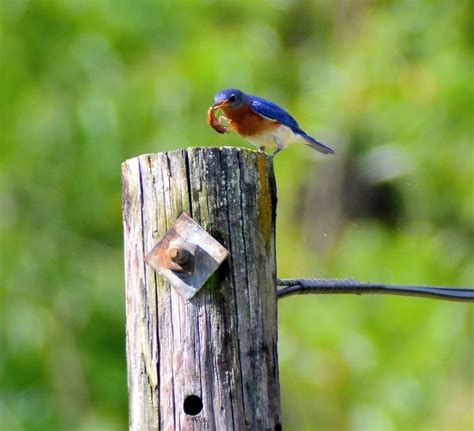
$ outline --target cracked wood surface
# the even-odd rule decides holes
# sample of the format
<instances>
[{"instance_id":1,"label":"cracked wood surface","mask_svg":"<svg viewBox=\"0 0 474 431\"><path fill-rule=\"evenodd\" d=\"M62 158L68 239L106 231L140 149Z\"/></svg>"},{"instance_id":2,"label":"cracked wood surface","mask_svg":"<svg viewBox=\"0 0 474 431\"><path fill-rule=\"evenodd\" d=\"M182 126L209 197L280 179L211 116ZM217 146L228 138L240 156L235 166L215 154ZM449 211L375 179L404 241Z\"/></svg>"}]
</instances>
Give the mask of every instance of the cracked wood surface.
<instances>
[{"instance_id":1,"label":"cracked wood surface","mask_svg":"<svg viewBox=\"0 0 474 431\"><path fill-rule=\"evenodd\" d=\"M126 161L122 166L125 251L127 357L129 402L129 421L131 430L267 430L280 429L280 406L277 353L277 323L275 241L276 190L271 160L268 156L244 149L230 148L191 148L163 153L143 155ZM197 295L188 302L144 262L144 257L182 212L186 212L224 246L229 250L229 256ZM197 395L204 403L201 412L193 416L184 411L183 403L188 395Z\"/></svg>"}]
</instances>

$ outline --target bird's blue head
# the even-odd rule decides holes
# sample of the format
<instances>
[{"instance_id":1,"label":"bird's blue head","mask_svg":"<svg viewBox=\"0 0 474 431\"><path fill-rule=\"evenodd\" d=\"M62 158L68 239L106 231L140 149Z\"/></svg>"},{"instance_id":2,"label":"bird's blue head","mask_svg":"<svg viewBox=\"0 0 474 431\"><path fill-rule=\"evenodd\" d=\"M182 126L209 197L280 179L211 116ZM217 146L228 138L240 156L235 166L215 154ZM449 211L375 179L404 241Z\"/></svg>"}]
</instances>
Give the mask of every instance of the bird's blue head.
<instances>
[{"instance_id":1,"label":"bird's blue head","mask_svg":"<svg viewBox=\"0 0 474 431\"><path fill-rule=\"evenodd\" d=\"M247 100L247 95L241 91L237 89L225 89L217 93L214 98L214 103L213 107L216 109L224 107L228 107L233 109L238 108L245 104Z\"/></svg>"}]
</instances>

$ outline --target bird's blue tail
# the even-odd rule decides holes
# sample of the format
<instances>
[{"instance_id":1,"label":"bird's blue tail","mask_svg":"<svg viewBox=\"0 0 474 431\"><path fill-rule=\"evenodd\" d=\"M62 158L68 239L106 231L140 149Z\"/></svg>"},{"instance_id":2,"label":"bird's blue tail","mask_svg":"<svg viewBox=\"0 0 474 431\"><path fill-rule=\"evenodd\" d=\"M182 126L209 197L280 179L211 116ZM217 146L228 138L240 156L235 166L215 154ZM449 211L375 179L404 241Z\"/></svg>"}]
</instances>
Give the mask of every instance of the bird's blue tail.
<instances>
[{"instance_id":1,"label":"bird's blue tail","mask_svg":"<svg viewBox=\"0 0 474 431\"><path fill-rule=\"evenodd\" d=\"M306 141L305 144L320 152L326 154L334 154L335 152L330 148L319 142L301 130L294 130L295 134L299 135Z\"/></svg>"}]
</instances>

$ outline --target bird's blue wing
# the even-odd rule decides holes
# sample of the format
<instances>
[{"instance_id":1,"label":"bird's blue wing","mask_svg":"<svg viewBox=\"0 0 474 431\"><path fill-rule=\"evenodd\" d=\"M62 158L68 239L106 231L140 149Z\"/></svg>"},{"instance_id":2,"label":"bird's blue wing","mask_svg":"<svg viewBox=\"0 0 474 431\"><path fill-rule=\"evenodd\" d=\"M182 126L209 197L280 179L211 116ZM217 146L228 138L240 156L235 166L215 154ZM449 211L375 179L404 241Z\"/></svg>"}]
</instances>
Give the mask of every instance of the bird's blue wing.
<instances>
[{"instance_id":1,"label":"bird's blue wing","mask_svg":"<svg viewBox=\"0 0 474 431\"><path fill-rule=\"evenodd\" d=\"M294 118L287 112L276 104L261 98L254 96L250 96L250 110L259 115L268 119L272 120L289 127L294 131L299 131L300 129L298 124Z\"/></svg>"},{"instance_id":2,"label":"bird's blue wing","mask_svg":"<svg viewBox=\"0 0 474 431\"><path fill-rule=\"evenodd\" d=\"M254 96L250 96L250 110L263 117L279 123L290 128L295 134L300 136L307 142L305 143L318 151L327 154L334 154L334 151L330 148L323 144L304 132L299 126L296 120L287 112L284 109L273 103L264 99Z\"/></svg>"}]
</instances>

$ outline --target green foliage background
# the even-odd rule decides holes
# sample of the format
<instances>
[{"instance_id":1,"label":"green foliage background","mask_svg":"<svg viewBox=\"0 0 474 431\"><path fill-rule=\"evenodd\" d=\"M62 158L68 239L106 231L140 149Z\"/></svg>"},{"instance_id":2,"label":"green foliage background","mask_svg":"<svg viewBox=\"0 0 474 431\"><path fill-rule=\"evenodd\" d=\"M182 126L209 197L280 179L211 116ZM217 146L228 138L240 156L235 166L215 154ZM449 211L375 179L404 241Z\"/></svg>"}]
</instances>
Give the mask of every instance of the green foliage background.
<instances>
[{"instance_id":1,"label":"green foliage background","mask_svg":"<svg viewBox=\"0 0 474 431\"><path fill-rule=\"evenodd\" d=\"M124 348L124 297L122 251L120 161L144 153L197 145L246 145L236 136L219 136L206 125L205 114L216 90L232 86L272 99L289 109L307 131L336 149L336 156L326 158L306 147L290 147L274 159L279 195L277 243L279 277L355 277L361 280L393 283L473 286L474 273L473 119L474 71L473 3L469 1L390 0L250 1L0 0L0 428L7 430L122 430L127 428L127 399ZM302 297L283 300L279 307L279 342L283 427L292 430L474 430L473 311L471 305L392 297Z\"/></svg>"}]
</instances>

